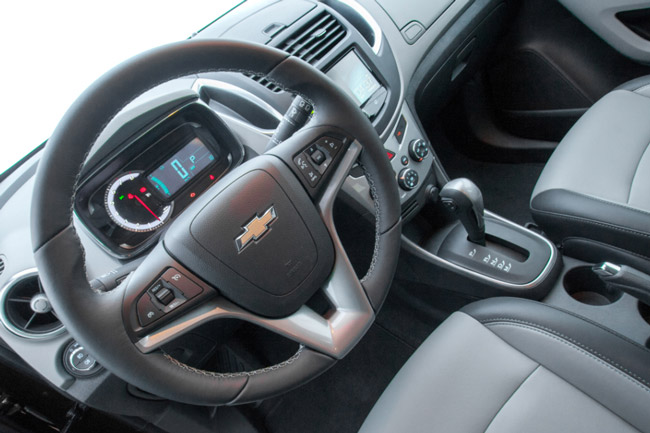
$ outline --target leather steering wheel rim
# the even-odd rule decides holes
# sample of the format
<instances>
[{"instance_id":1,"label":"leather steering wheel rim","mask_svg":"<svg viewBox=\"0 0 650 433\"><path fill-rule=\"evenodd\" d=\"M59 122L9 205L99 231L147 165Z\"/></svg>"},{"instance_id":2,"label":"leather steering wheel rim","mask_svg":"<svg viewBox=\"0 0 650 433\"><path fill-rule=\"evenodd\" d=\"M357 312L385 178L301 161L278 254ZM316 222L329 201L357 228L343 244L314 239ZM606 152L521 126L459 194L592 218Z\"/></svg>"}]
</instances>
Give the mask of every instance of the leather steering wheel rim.
<instances>
[{"instance_id":1,"label":"leather steering wheel rim","mask_svg":"<svg viewBox=\"0 0 650 433\"><path fill-rule=\"evenodd\" d=\"M303 345L296 355L276 366L252 372L224 374L204 371L189 367L160 352L144 353L136 348L125 329L122 309L125 293L123 285L108 293L96 293L90 288L86 274L84 250L74 228L72 204L83 165L90 150L108 123L134 98L157 85L175 78L206 72L222 71L245 72L265 76L285 89L301 95L314 104L314 114L311 124L321 127L328 125L347 131L363 146L358 158L367 175L375 201L376 241L371 267L367 275L359 282L369 306L368 318L370 322L386 296L397 262L400 234L400 206L394 174L389 164L378 136L364 114L321 72L281 51L260 45L216 40L191 40L164 46L144 53L118 66L99 79L77 99L60 122L46 146L37 171L32 208L32 242L36 261L45 291L59 317L74 338L80 342L110 371L127 382L167 399L193 404L206 405L236 404L263 399L293 388L322 373L347 352L327 353ZM345 338L353 346L362 336L368 326ZM348 257L337 256L337 266Z\"/></svg>"}]
</instances>

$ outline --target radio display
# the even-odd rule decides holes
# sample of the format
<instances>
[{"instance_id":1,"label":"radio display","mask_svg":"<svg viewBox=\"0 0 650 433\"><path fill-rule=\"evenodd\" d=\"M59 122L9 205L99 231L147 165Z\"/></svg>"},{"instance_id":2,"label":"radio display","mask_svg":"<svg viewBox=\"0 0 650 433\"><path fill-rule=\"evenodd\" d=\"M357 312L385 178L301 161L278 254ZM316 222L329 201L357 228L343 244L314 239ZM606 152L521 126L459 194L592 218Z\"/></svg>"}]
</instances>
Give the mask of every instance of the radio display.
<instances>
[{"instance_id":1,"label":"radio display","mask_svg":"<svg viewBox=\"0 0 650 433\"><path fill-rule=\"evenodd\" d=\"M197 136L147 176L148 180L155 189L164 197L169 197L173 195L182 188L185 184L198 175L205 169L214 162L215 157L200 139Z\"/></svg>"},{"instance_id":2,"label":"radio display","mask_svg":"<svg viewBox=\"0 0 650 433\"><path fill-rule=\"evenodd\" d=\"M337 62L326 74L330 78L336 83L356 102L358 106L362 106L381 86L374 76L362 62L353 50Z\"/></svg>"}]
</instances>

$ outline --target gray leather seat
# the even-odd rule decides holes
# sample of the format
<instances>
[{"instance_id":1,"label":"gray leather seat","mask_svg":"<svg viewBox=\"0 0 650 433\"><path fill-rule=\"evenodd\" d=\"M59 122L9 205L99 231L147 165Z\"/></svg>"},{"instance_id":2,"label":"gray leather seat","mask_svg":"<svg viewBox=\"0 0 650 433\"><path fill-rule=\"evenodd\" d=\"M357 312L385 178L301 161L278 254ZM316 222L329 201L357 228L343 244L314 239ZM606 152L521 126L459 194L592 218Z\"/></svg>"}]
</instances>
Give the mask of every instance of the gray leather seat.
<instances>
[{"instance_id":1,"label":"gray leather seat","mask_svg":"<svg viewBox=\"0 0 650 433\"><path fill-rule=\"evenodd\" d=\"M511 298L497 298L474 303L453 314L422 344L389 385L369 415L361 429L362 433L403 432L442 432L446 433L501 432L650 432L650 350L594 323L538 302Z\"/></svg>"},{"instance_id":2,"label":"gray leather seat","mask_svg":"<svg viewBox=\"0 0 650 433\"><path fill-rule=\"evenodd\" d=\"M590 108L561 142L544 169L533 192L530 204L534 219L554 241L562 244L570 255L594 262L605 260L617 261L650 271L650 173L650 77L644 77L626 84L608 94Z\"/></svg>"}]
</instances>

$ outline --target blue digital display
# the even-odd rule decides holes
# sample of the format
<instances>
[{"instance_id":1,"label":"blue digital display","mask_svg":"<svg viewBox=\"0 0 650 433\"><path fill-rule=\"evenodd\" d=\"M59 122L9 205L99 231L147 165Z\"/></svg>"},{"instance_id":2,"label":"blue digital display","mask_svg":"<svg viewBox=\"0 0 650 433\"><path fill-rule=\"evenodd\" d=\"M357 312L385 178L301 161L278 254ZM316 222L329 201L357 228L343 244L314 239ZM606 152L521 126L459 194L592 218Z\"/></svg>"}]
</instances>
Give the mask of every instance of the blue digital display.
<instances>
[{"instance_id":1,"label":"blue digital display","mask_svg":"<svg viewBox=\"0 0 650 433\"><path fill-rule=\"evenodd\" d=\"M172 196L179 190L189 181L200 173L207 167L214 162L215 157L199 138L195 138L186 145L146 177L152 186L162 195L166 197Z\"/></svg>"}]
</instances>

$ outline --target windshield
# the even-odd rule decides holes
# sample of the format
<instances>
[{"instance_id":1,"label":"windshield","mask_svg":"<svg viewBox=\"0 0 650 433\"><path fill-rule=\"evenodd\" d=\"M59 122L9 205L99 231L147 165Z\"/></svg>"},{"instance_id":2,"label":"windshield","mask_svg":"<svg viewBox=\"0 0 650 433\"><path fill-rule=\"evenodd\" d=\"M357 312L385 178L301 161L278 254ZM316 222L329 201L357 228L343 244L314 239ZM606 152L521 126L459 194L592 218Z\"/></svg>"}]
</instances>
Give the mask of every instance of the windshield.
<instances>
[{"instance_id":1,"label":"windshield","mask_svg":"<svg viewBox=\"0 0 650 433\"><path fill-rule=\"evenodd\" d=\"M0 163L0 174L9 168L50 136L58 122L72 102L96 79L115 65L138 53L163 44L188 38L193 33L201 29L241 2L243 0L191 0L173 3L148 0L100 2L78 1L55 2L42 0L36 1L13 2L4 11L0 27L3 63L0 73L3 99Z\"/></svg>"}]
</instances>

